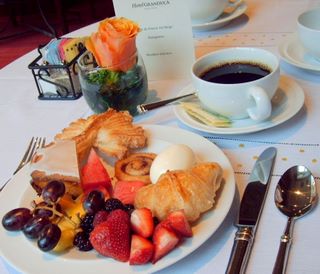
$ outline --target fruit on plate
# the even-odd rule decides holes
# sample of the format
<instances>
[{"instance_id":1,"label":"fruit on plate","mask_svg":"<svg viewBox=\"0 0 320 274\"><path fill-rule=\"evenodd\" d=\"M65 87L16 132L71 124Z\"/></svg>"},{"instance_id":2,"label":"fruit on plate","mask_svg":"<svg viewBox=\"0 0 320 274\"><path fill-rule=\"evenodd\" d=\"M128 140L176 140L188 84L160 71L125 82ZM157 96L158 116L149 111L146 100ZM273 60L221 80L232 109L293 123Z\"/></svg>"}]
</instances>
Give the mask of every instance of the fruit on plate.
<instances>
[{"instance_id":1,"label":"fruit on plate","mask_svg":"<svg viewBox=\"0 0 320 274\"><path fill-rule=\"evenodd\" d=\"M183 237L192 237L193 235L191 227L188 221L184 212L184 210L179 210L169 213L169 214L166 219L166 221L174 231L175 232L180 236Z\"/></svg>"},{"instance_id":2,"label":"fruit on plate","mask_svg":"<svg viewBox=\"0 0 320 274\"><path fill-rule=\"evenodd\" d=\"M175 248L179 241L179 238L173 230L168 226L163 223L164 221L158 224L155 229L153 236L154 250L154 254L152 260L153 265L155 263L160 259L171 251Z\"/></svg>"},{"instance_id":3,"label":"fruit on plate","mask_svg":"<svg viewBox=\"0 0 320 274\"><path fill-rule=\"evenodd\" d=\"M108 216L109 216L109 212L108 212L105 210L101 210L97 212L94 217L93 223L93 227L94 227L103 222L106 221Z\"/></svg>"},{"instance_id":4,"label":"fruit on plate","mask_svg":"<svg viewBox=\"0 0 320 274\"><path fill-rule=\"evenodd\" d=\"M96 213L97 212L103 208L105 203L105 199L104 195L101 191L97 190L93 190L87 194L83 202L83 206L86 212L92 214Z\"/></svg>"},{"instance_id":5,"label":"fruit on plate","mask_svg":"<svg viewBox=\"0 0 320 274\"><path fill-rule=\"evenodd\" d=\"M141 188L145 186L145 183L141 181L118 181L115 185L113 192L113 197L119 199L122 203L127 204L133 204L137 191Z\"/></svg>"},{"instance_id":6,"label":"fruit on plate","mask_svg":"<svg viewBox=\"0 0 320 274\"><path fill-rule=\"evenodd\" d=\"M54 252L63 252L68 249L73 247L73 241L76 234L76 230L72 228L66 229L61 229L60 225L58 224L59 227L61 231L61 235L59 240L55 247L53 249Z\"/></svg>"},{"instance_id":7,"label":"fruit on plate","mask_svg":"<svg viewBox=\"0 0 320 274\"><path fill-rule=\"evenodd\" d=\"M111 212L108 217L106 221L101 223L94 227L93 231L90 234L90 241L95 250L102 255L113 258L119 261L125 262L129 260L130 252L130 223L129 216L127 212L121 209L118 209Z\"/></svg>"},{"instance_id":8,"label":"fruit on plate","mask_svg":"<svg viewBox=\"0 0 320 274\"><path fill-rule=\"evenodd\" d=\"M139 265L148 263L151 259L153 255L154 249L153 243L141 236L134 234L133 233L131 240L131 246L129 262L130 265Z\"/></svg>"},{"instance_id":9,"label":"fruit on plate","mask_svg":"<svg viewBox=\"0 0 320 274\"><path fill-rule=\"evenodd\" d=\"M80 224L81 218L85 215L85 211L83 207L82 201L83 197L79 196L76 200L72 200L69 196L64 195L59 202L65 215L65 217L63 217L59 220L58 225L61 229L61 230L72 229L76 229Z\"/></svg>"},{"instance_id":10,"label":"fruit on plate","mask_svg":"<svg viewBox=\"0 0 320 274\"><path fill-rule=\"evenodd\" d=\"M103 165L99 157L93 148L90 151L90 153L86 164L82 167L81 172L81 185L84 191L90 191L100 187L105 188L108 192L109 194L112 193L112 186L110 177L107 171Z\"/></svg>"},{"instance_id":11,"label":"fruit on plate","mask_svg":"<svg viewBox=\"0 0 320 274\"><path fill-rule=\"evenodd\" d=\"M50 223L49 223L41 230L37 243L39 248L43 251L49 251L53 249L58 243L60 239L61 235L61 230L56 224Z\"/></svg>"},{"instance_id":12,"label":"fruit on plate","mask_svg":"<svg viewBox=\"0 0 320 274\"><path fill-rule=\"evenodd\" d=\"M81 231L77 233L74 238L73 245L78 248L79 251L85 252L89 251L93 249L92 245L89 239L90 236L91 235L83 231Z\"/></svg>"},{"instance_id":13,"label":"fruit on plate","mask_svg":"<svg viewBox=\"0 0 320 274\"><path fill-rule=\"evenodd\" d=\"M2 219L2 224L5 229L9 231L17 231L21 230L28 221L32 217L32 213L30 209L26 208L18 208L11 210L4 215Z\"/></svg>"},{"instance_id":14,"label":"fruit on plate","mask_svg":"<svg viewBox=\"0 0 320 274\"><path fill-rule=\"evenodd\" d=\"M152 236L154 228L154 225L152 213L148 208L139 208L141 209L136 209L131 213L130 220L132 230L139 235L145 238Z\"/></svg>"}]
</instances>

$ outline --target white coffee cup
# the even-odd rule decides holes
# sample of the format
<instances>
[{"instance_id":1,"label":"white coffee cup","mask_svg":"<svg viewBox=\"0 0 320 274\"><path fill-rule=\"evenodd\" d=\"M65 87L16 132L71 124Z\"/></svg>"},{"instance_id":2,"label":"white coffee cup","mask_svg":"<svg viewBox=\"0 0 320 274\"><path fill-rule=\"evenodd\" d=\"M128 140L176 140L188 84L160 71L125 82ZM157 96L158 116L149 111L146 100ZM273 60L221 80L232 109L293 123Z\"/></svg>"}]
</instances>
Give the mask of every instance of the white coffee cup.
<instances>
[{"instance_id":1,"label":"white coffee cup","mask_svg":"<svg viewBox=\"0 0 320 274\"><path fill-rule=\"evenodd\" d=\"M229 2L229 0L187 0L186 2L189 8L192 24L200 24L209 22L214 20L219 17L227 6Z\"/></svg>"},{"instance_id":2,"label":"white coffee cup","mask_svg":"<svg viewBox=\"0 0 320 274\"><path fill-rule=\"evenodd\" d=\"M298 35L301 42L306 51L319 60L320 60L320 7L305 12L300 15L297 20L298 30Z\"/></svg>"},{"instance_id":3,"label":"white coffee cup","mask_svg":"<svg viewBox=\"0 0 320 274\"><path fill-rule=\"evenodd\" d=\"M241 119L249 117L254 120L261 121L270 117L272 110L271 100L278 87L280 74L279 62L276 56L266 50L255 48L242 48L228 48L210 53L196 60L192 68L192 81L197 93L199 99L204 108L216 113L223 115L232 119ZM220 83L208 81L203 79L203 74L213 68L220 67L227 64L250 64L250 70L252 65L257 65L263 69L270 72L259 79L238 83ZM229 72L227 67L226 71Z\"/></svg>"}]
</instances>

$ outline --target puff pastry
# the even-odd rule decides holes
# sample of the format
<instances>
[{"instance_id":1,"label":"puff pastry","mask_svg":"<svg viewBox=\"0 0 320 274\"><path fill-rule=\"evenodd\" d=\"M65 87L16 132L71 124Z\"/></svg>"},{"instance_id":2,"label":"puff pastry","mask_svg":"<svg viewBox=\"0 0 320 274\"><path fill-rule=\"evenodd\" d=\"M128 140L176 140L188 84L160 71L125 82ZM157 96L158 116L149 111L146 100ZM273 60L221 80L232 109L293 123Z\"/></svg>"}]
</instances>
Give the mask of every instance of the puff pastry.
<instances>
[{"instance_id":1,"label":"puff pastry","mask_svg":"<svg viewBox=\"0 0 320 274\"><path fill-rule=\"evenodd\" d=\"M136 194L134 207L139 208L147 207L151 210L154 216L161 220L165 219L170 212L176 210L184 209L186 216L189 221L194 221L198 219L200 214L212 208L215 201L216 192L219 188L222 180L222 169L220 165L216 163L207 162L198 164L189 170L183 170L169 171L161 175L156 184L152 184L141 188Z\"/></svg>"},{"instance_id":2,"label":"puff pastry","mask_svg":"<svg viewBox=\"0 0 320 274\"><path fill-rule=\"evenodd\" d=\"M89 152L91 147L94 147L110 156L120 159L126 155L130 149L140 148L146 146L147 140L143 128L132 124L133 119L129 112L125 111L119 112L113 109L107 109L109 110L101 114L95 114L90 116L86 119L79 119L71 124L60 133L55 136L56 140L63 139L75 140L79 162L79 164L83 162Z\"/></svg>"}]
</instances>

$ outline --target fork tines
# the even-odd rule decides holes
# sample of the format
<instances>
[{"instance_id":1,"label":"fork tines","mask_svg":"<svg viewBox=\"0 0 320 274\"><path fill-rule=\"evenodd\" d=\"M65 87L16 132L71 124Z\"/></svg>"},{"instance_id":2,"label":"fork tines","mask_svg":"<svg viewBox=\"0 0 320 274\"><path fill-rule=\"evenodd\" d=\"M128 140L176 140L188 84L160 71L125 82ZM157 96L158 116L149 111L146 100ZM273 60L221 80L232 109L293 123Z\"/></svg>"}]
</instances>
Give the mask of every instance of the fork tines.
<instances>
[{"instance_id":1,"label":"fork tines","mask_svg":"<svg viewBox=\"0 0 320 274\"><path fill-rule=\"evenodd\" d=\"M44 137L32 137L32 138L24 155L21 161L16 170L13 174L15 174L24 166L30 161L38 148L44 147L46 140L46 138Z\"/></svg>"}]
</instances>

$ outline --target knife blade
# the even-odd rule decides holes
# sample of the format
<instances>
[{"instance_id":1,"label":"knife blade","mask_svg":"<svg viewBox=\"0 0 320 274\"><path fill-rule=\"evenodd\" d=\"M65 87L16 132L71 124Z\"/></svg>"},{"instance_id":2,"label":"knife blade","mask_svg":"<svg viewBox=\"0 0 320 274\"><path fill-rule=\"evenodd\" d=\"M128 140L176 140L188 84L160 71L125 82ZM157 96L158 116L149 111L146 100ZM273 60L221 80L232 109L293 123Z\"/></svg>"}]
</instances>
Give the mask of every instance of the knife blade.
<instances>
[{"instance_id":1,"label":"knife blade","mask_svg":"<svg viewBox=\"0 0 320 274\"><path fill-rule=\"evenodd\" d=\"M235 236L232 250L227 269L225 274L241 274L245 272L246 267L253 243L256 229L262 212L265 199L266 198L272 171L277 151L275 147L269 147L261 153L259 157L255 163L251 173L240 204L238 219L235 225L238 229Z\"/></svg>"}]
</instances>

